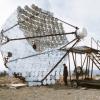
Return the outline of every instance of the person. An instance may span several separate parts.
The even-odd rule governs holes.
[[[10,57],[12,57],[12,53],[10,52],[9,51],[5,57],[4,55],[4,64],[6,68],[8,68],[7,64]]]
[[[63,80],[65,85],[68,85],[67,79],[68,75],[68,70],[66,64],[63,64],[64,68],[63,73]]]
[[[37,47],[34,41],[32,41],[32,45],[33,49],[35,49],[36,51]]]

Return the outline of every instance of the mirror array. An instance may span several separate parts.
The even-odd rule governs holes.
[[[17,14],[19,26],[20,28],[24,33],[26,37],[42,36],[51,35],[60,34],[64,33],[64,31],[63,26],[61,22],[59,22],[57,18],[53,17],[53,13],[52,13],[48,11],[42,10],[44,9],[39,8],[33,4],[31,7],[26,6],[23,8],[19,7],[17,8],[18,16]],[[67,41],[67,39],[65,35],[58,35],[56,36],[50,36],[39,38],[32,39],[28,39],[28,41],[33,47],[36,51],[41,51],[45,50],[49,48],[55,48],[59,46],[64,45]]]
[[[63,74],[63,72],[62,74],[63,70],[61,67],[59,70],[57,69],[50,74],[43,82],[42,84],[41,82],[41,78],[42,80],[45,76],[47,72],[48,71],[37,71],[39,72],[34,71],[21,73],[20,72],[18,73],[14,72],[14,75],[15,77],[20,79],[28,83],[29,86],[33,86],[44,85],[49,85],[57,83],[59,81]]]
[[[43,10],[39,8],[34,5],[32,5],[32,7],[25,6],[24,8],[18,7],[18,8],[8,19],[3,27],[3,29],[0,35],[1,36],[0,38],[2,46],[1,47],[2,54],[4,54],[10,52],[12,53],[12,57],[8,59],[7,66],[10,70],[8,71],[12,73],[12,74],[16,74],[21,77],[25,78],[25,80],[29,85],[30,86],[34,85],[38,85],[38,81],[34,83],[35,80],[39,81],[43,79],[56,64],[65,54],[65,52],[64,51],[56,50],[60,47],[61,47],[67,43],[68,43],[67,39],[65,35],[63,27],[62,23],[58,19],[53,17],[53,14],[47,11]],[[44,85],[53,83],[53,84],[60,78],[60,74],[62,77],[63,69],[63,63],[65,63],[66,59],[66,57],[57,67],[55,70],[53,70],[43,82]],[[28,38],[27,40],[27,37],[36,37],[40,35],[40,38]],[[14,39],[19,39],[16,41],[7,41],[9,38],[9,40]],[[64,33],[64,35],[59,35],[63,33]],[[52,35],[50,36],[45,36],[47,35]],[[23,38],[24,38],[24,40],[20,40]],[[42,36],[44,37],[41,38],[41,36]],[[32,56],[35,55],[37,56]]]

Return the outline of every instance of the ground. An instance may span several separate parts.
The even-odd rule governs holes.
[[[98,89],[85,89],[85,90],[82,88],[76,89],[72,89],[65,86],[42,86],[40,87],[23,87],[18,89],[10,88],[6,88],[4,87],[0,88],[0,100],[100,100],[100,90]]]
[[[12,88],[8,86],[5,85],[5,83],[7,84],[11,84],[11,82],[16,83],[20,83],[22,82],[18,79],[6,77],[0,77],[0,100],[100,100],[100,89],[96,89],[86,88],[80,87],[76,89],[74,89],[70,87],[69,87],[59,84],[48,86],[41,86],[29,87],[27,86],[19,88],[15,89],[17,88]]]

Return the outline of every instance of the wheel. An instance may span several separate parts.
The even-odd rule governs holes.
[[[78,85],[77,81],[72,81],[72,86],[73,88],[77,88],[78,86]]]

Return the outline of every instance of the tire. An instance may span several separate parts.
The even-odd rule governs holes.
[[[73,88],[77,88],[78,86],[78,85],[77,81],[72,81],[72,83],[71,83]]]

